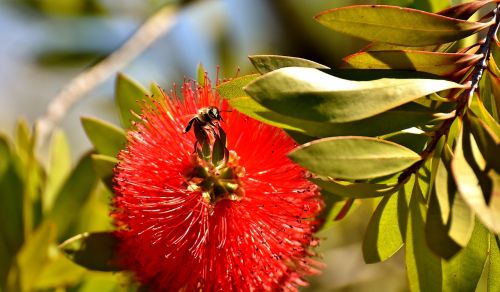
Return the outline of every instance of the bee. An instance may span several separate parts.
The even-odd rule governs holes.
[[[194,125],[195,132],[203,131],[203,128],[209,127],[213,129],[217,126],[213,123],[216,122],[218,126],[219,121],[223,121],[223,119],[218,108],[213,106],[204,107],[199,109],[197,114],[189,121],[183,133],[188,133],[193,125]]]

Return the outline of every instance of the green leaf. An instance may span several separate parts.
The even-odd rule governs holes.
[[[317,21],[331,29],[340,32],[367,40],[409,46],[420,46],[449,43],[469,36],[492,24],[490,23],[469,22],[413,9],[390,6],[364,5],[358,5],[356,6],[342,7],[325,11],[315,17]]]
[[[118,161],[115,157],[107,156],[106,155],[92,154],[91,156],[93,168],[96,174],[109,189],[113,191],[113,181],[112,181],[114,174],[113,170]]]
[[[344,58],[345,63],[347,68],[370,69],[387,69],[410,70],[420,71],[443,76],[451,76],[458,71],[464,68],[472,65],[480,59],[482,55],[455,53],[427,52],[420,51],[402,50],[392,51],[373,51],[357,53]]]
[[[476,143],[481,153],[484,157],[486,159],[486,163],[493,167],[496,171],[500,172],[500,136],[498,136],[482,121],[476,116],[472,113],[468,112],[464,117],[464,121],[470,129]]]
[[[428,136],[421,134],[417,134],[406,132],[399,132],[391,134],[382,136],[382,139],[396,143],[406,147],[418,153],[423,151],[428,139]]]
[[[442,221],[442,216],[439,203],[435,192],[431,192],[427,214],[425,228],[425,234],[428,246],[432,250],[441,257],[445,259],[449,259],[459,252],[461,248],[454,240],[450,238],[448,234],[449,228],[448,221]]]
[[[412,151],[404,147],[394,143],[374,138],[347,136],[345,137],[334,137],[317,140],[303,145],[292,151],[289,155],[292,160],[318,175],[347,179],[365,179],[379,177],[391,174],[405,169],[421,159],[419,155]]]
[[[426,212],[424,203],[422,201],[422,194],[417,182],[414,186],[414,190],[411,198],[408,222],[406,233],[406,266],[410,289],[412,291],[441,291],[442,275],[442,270],[441,259],[436,256],[428,247],[425,238],[425,221],[424,216]]]
[[[249,97],[232,98],[229,102],[232,107],[245,114],[255,119],[267,124],[287,130],[289,130],[315,137],[324,137],[349,135],[372,136],[376,136],[401,130],[424,124],[436,118],[436,113],[418,104],[409,103],[388,111],[369,118],[357,121],[344,123],[336,123],[308,121],[290,117],[269,110],[258,103]]]
[[[489,264],[489,275],[487,283],[488,285],[488,291],[495,291],[500,285],[500,277],[497,276],[500,275],[500,240],[499,235],[490,234],[490,241]]]
[[[475,218],[474,213],[466,203],[461,196],[457,194],[454,198],[451,212],[450,225],[451,223],[448,233],[450,237],[457,243],[463,247],[467,245],[471,237],[472,233],[474,229],[474,220]]]
[[[377,197],[391,194],[397,191],[398,187],[394,185],[379,184],[367,183],[349,183],[337,181],[333,180],[334,179],[326,180],[313,178],[309,180],[317,185],[321,188],[321,189],[342,197],[353,198],[366,198]]]
[[[118,242],[118,238],[111,232],[97,232],[95,233],[86,233],[80,234],[69,239],[62,243],[59,247],[72,261],[88,269],[98,271],[120,271],[121,269],[117,264],[117,257],[116,253]]]
[[[405,234],[401,232],[407,227],[400,227],[400,217],[407,217],[407,208],[404,209],[400,207],[403,203],[407,207],[407,203],[404,191],[396,194],[386,195],[378,205],[369,222],[364,238],[362,247],[364,260],[367,263],[374,263],[386,260],[396,253],[403,245]],[[406,220],[402,223],[406,224]]]
[[[71,170],[71,158],[70,147],[65,134],[61,131],[56,131],[53,135],[51,140],[49,161],[45,189],[42,200],[44,214],[47,213],[51,208],[58,192]]]
[[[142,113],[141,112],[141,108],[138,102],[145,99],[149,94],[145,88],[138,83],[122,73],[118,73],[116,80],[115,87],[115,100],[119,110],[120,114],[120,120],[124,128],[128,129],[131,125],[131,121],[136,119],[131,112],[132,111],[138,114]]]
[[[56,257],[46,264],[41,271],[36,283],[34,283],[34,289],[39,290],[47,290],[62,287],[74,286],[80,282],[87,271],[83,268],[77,265],[72,262],[65,256],[62,253],[58,252]]]
[[[304,67],[322,69],[330,69],[326,66],[316,62],[301,58],[285,56],[275,55],[254,55],[249,57],[250,61],[260,74],[264,74],[281,68],[288,67]]]
[[[10,153],[2,153],[0,163],[5,164],[5,168],[0,177],[0,289],[5,287],[10,266],[14,256],[20,248],[24,240],[24,231],[23,216],[22,212],[23,208],[23,183],[11,161]]]
[[[500,125],[496,121],[490,114],[479,99],[475,95],[472,99],[472,100],[470,108],[474,114],[478,117],[494,132],[497,137],[500,137]]]
[[[81,120],[84,129],[88,137],[92,143],[99,154],[107,155],[109,156],[116,157],[121,150],[125,147],[126,141],[126,136],[125,132],[121,129],[109,123],[95,118],[89,117],[82,117]]]
[[[443,279],[443,291],[474,291],[480,278],[488,253],[488,230],[481,224],[477,222],[474,229],[470,242],[464,249],[449,261],[442,261]]]
[[[322,222],[321,227],[320,225],[320,230],[324,230],[330,228],[333,224],[335,222],[336,218],[342,210],[346,202],[345,198],[328,192],[324,190],[321,190],[321,193],[325,206],[324,208],[318,217]]]
[[[309,68],[290,67],[277,70],[264,75],[248,85],[245,90],[251,97],[266,108],[284,115],[300,119],[321,122],[332,122],[336,123],[356,121],[376,115],[431,93],[443,90],[463,86],[456,83],[444,80],[430,79],[391,79],[387,78],[369,81],[352,81],[338,78],[315,69]]]
[[[81,159],[73,170],[71,174],[64,184],[59,193],[52,209],[47,216],[47,219],[57,223],[58,235],[60,237],[65,234],[68,228],[74,221],[77,217],[81,208],[87,200],[94,188],[96,184],[97,179],[94,172],[90,155],[88,154]]]
[[[242,88],[247,85],[256,79],[261,75],[259,74],[250,74],[252,75],[247,75],[232,79],[218,85],[216,89],[219,95],[226,99],[230,100],[234,98],[243,97],[247,96],[246,92]]]
[[[52,222],[46,222],[37,228],[33,235],[25,243],[19,252],[16,258],[16,263],[18,270],[18,275],[9,275],[9,277],[15,277],[19,279],[22,291],[30,291],[32,286],[35,284],[40,274],[40,270],[49,260],[49,249],[55,241],[56,233],[56,225]]]
[[[456,185],[465,202],[473,209],[485,226],[494,232],[500,233],[500,175],[498,171],[499,166],[495,166],[486,168],[486,162],[492,162],[495,156],[492,157],[490,152],[481,152],[473,136],[470,131],[470,124],[465,119],[463,130],[461,131],[457,141],[453,160],[451,166]],[[500,152],[496,150],[496,156]]]

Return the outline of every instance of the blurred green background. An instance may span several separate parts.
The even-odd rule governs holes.
[[[303,57],[333,67],[340,62],[341,58],[360,49],[365,43],[336,33],[321,26],[312,19],[315,14],[326,9],[355,4],[386,4],[403,5],[435,12],[459,1],[429,0],[400,0],[370,1],[338,0],[215,0],[199,1],[133,0],[1,0],[0,6],[0,131],[12,137],[17,119],[24,117],[30,126],[45,113],[48,104],[68,82],[115,50],[134,33],[147,18],[167,4],[180,7],[173,27],[125,67],[121,70],[146,86],[154,81],[167,90],[175,83],[179,84],[187,77],[195,77],[198,64],[202,63],[213,80],[216,75],[216,67],[221,65],[219,77],[228,78],[235,76],[240,67],[240,75],[253,72],[246,56],[256,54],[279,54]],[[361,241],[374,202],[367,200],[357,205],[345,220],[333,224],[331,228],[321,231],[318,235],[322,240],[319,250],[322,260],[327,266],[320,276],[311,279],[311,286],[302,291],[407,291],[404,267],[404,257],[402,251],[386,262],[374,265],[364,265],[361,252]],[[118,125],[118,116],[113,102],[114,76],[95,88],[66,113],[60,127],[67,133],[73,163],[91,147],[80,124],[80,116],[95,116]],[[116,282],[123,282],[122,276],[105,273],[90,273],[76,268],[63,286],[76,291],[113,291],[124,289]],[[81,226],[72,230],[102,230],[110,228],[106,205],[110,195],[104,188],[98,188],[80,216]],[[38,286],[50,291],[51,286],[46,283]],[[42,150],[40,160],[47,161],[48,157]],[[83,284],[77,285],[81,279],[91,279]]]

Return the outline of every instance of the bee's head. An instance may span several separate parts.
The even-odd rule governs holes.
[[[215,119],[220,120],[221,118],[219,111],[216,107],[211,107],[208,111],[208,115],[213,119]]]

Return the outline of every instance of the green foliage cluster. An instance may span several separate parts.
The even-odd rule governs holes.
[[[264,123],[284,129],[300,145],[288,156],[311,172],[311,181],[320,187],[326,203],[323,229],[348,215],[351,208],[358,200],[372,199],[378,202],[366,230],[362,251],[366,263],[377,263],[388,259],[405,246],[407,273],[411,291],[474,291],[481,277],[492,292],[500,287],[500,122],[500,71],[496,65],[499,59],[500,45],[496,38],[500,14],[494,6],[498,1],[486,0],[461,4],[436,14],[392,6],[362,5],[329,10],[317,15],[317,21],[334,30],[370,41],[363,50],[345,58],[342,68],[331,69],[324,65],[300,58],[269,55],[250,56],[250,60],[258,73],[239,77],[219,85],[217,89],[233,108]],[[63,134],[57,133],[52,137],[51,158],[47,167],[42,166],[34,154],[36,134],[30,132],[25,123],[19,123],[14,143],[0,136],[0,291],[19,291],[71,287],[75,290],[89,290],[101,280],[93,271],[115,271],[113,250],[116,242],[111,230],[107,207],[117,155],[126,143],[125,131],[132,126],[140,110],[139,100],[146,96],[162,97],[162,90],[153,83],[148,90],[120,73],[116,82],[116,101],[123,129],[91,117],[82,118],[83,127],[95,150],[83,157],[73,169],[69,164],[69,149]],[[487,37],[470,46],[462,47],[464,37],[477,36],[484,31]],[[482,8],[491,8],[477,22],[467,20]],[[62,253],[88,270],[74,265]],[[203,81],[204,71],[201,67],[198,80]],[[125,284],[122,289],[135,288]]]
[[[388,259],[404,246],[408,279],[412,291],[473,291],[482,275],[490,292],[498,289],[500,233],[500,107],[498,59],[499,44],[496,38],[499,22],[495,1],[476,1],[458,5],[434,14],[412,9],[390,6],[364,5],[345,7],[325,11],[316,16],[316,20],[330,29],[371,41],[363,50],[345,58],[341,67],[329,71],[325,65],[298,58],[279,56],[251,56],[250,60],[260,74],[244,76],[219,85],[218,91],[236,109],[265,123],[284,129],[301,145],[289,154],[290,158],[313,173],[311,180],[320,187],[328,204],[324,228],[344,217],[355,200],[377,198],[379,202],[369,222],[363,244],[363,255],[366,263],[376,263]],[[464,37],[474,36],[482,30],[486,37],[471,46],[461,48]],[[493,8],[477,22],[467,20],[484,6]]]

